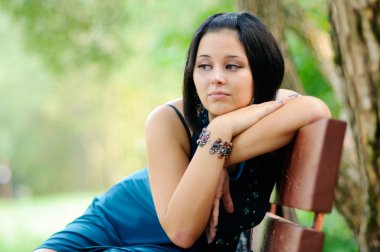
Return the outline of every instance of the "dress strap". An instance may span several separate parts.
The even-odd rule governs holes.
[[[189,127],[188,127],[185,119],[181,113],[176,107],[171,104],[166,104],[166,106],[168,106],[174,109],[174,110],[178,116],[181,121],[181,122],[186,130],[190,143],[191,141],[191,136],[190,132]]]

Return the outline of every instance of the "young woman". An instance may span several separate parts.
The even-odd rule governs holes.
[[[61,231],[55,234],[40,246],[37,251],[180,251],[235,251],[242,231],[252,228],[262,220],[268,208],[268,200],[273,187],[278,158],[273,152],[289,143],[299,128],[321,118],[330,116],[330,112],[324,103],[313,97],[300,96],[289,90],[278,90],[283,79],[284,67],[283,58],[275,40],[263,24],[254,16],[248,13],[226,13],[213,15],[203,22],[195,33],[188,52],[184,75],[183,98],[171,101],[153,111],[146,122],[146,139],[148,167],[127,177],[104,194],[96,198],[84,214]]]

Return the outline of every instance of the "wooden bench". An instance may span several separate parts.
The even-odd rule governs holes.
[[[322,231],[323,215],[331,212],[334,200],[335,188],[337,181],[344,136],[346,127],[346,123],[342,121],[331,119],[323,119],[300,129],[293,143],[287,147],[287,153],[284,160],[284,165],[276,183],[276,196],[272,203],[271,210],[267,214],[261,224],[251,230],[251,236],[250,247],[255,252],[259,252],[263,251],[268,252],[286,252],[305,251],[309,252],[322,251],[324,239],[324,234]],[[292,221],[276,214],[276,209],[281,206],[315,212],[314,222],[311,227],[306,227]]]

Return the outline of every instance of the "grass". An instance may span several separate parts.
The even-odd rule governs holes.
[[[331,214],[325,215],[323,225],[323,231],[325,234],[325,238],[324,243],[323,252],[355,252],[359,251],[358,246],[351,232],[347,226],[342,216],[334,209]],[[312,223],[314,215],[312,213],[304,211],[297,211],[297,217],[299,218],[299,222],[304,225],[310,227]]]
[[[61,230],[64,226],[76,217],[82,214],[90,203],[92,199],[97,193],[78,193],[74,194],[62,194],[58,195],[11,200],[0,199],[0,251],[7,251],[18,252],[31,251],[52,234],[57,231]],[[350,231],[347,227],[343,219],[335,209],[331,214],[326,216],[324,222],[324,231],[326,235],[323,252],[354,252],[358,251],[357,245]],[[301,222],[305,225],[310,226],[313,218],[309,212],[297,212]]]
[[[62,229],[65,225],[85,211],[91,200],[95,194],[85,194],[80,193],[76,194],[70,194],[51,196],[30,198],[24,199],[8,200],[0,199],[0,251],[10,251],[14,252],[29,251],[33,251],[41,242],[49,237],[53,233]]]

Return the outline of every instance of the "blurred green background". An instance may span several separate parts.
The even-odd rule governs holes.
[[[31,251],[52,233],[61,229],[64,225],[84,211],[94,195],[99,194],[126,175],[145,166],[144,122],[153,108],[181,95],[183,66],[187,48],[194,30],[207,16],[216,12],[235,11],[234,0],[197,0],[175,1],[108,0],[104,1],[88,0],[74,1],[42,0],[34,1],[20,0],[14,1],[0,0],[0,204],[0,251]],[[287,34],[292,46],[291,50],[308,93],[319,97],[326,101],[336,116],[340,112],[330,88],[322,77],[310,52],[294,34]],[[325,251],[357,251],[356,244],[341,217],[335,211],[326,218],[324,229],[326,233]],[[301,2],[312,19],[328,31],[328,25],[323,0]],[[311,217],[306,213],[300,213],[302,220],[307,223]]]

